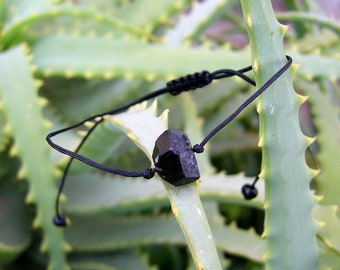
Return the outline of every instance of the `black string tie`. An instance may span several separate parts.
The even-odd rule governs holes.
[[[184,185],[199,178],[199,173],[197,164],[194,153],[203,153],[205,145],[215,134],[223,128],[260,95],[286,71],[292,63],[291,57],[287,56],[287,63],[282,67],[261,87],[237,108],[234,112],[207,134],[200,144],[196,144],[192,147],[186,135],[180,131],[170,130],[164,133],[159,146],[159,156],[154,161],[157,168],[148,168],[143,171],[127,171],[110,167],[92,160],[78,153],[80,149],[96,127],[104,121],[103,115],[112,115],[123,112],[132,106],[164,94],[169,93],[176,96],[182,92],[204,87],[213,81],[233,76],[237,76],[250,84],[255,86],[255,81],[243,73],[253,70],[251,66],[239,70],[225,69],[221,69],[211,73],[207,71],[197,72],[168,82],[165,87],[145,95],[131,102],[109,111],[92,116],[85,119],[73,125],[50,133],[45,137],[50,146],[56,150],[71,157],[68,162],[64,170],[56,199],[56,215],[53,222],[58,226],[66,226],[66,219],[59,211],[59,206],[60,198],[66,179],[68,172],[73,160],[76,159],[90,166],[112,174],[128,177],[143,177],[147,179],[153,178],[156,172],[168,182],[171,175],[185,179],[174,183],[170,182],[175,185]],[[52,138],[57,135],[82,126],[89,121],[95,123],[86,133],[74,151],[65,148],[53,141]],[[248,200],[253,196],[256,196],[255,184],[258,178],[256,178],[253,185],[247,185],[242,191]],[[163,163],[164,146],[173,152],[167,153],[167,157]],[[177,168],[178,164],[182,164],[181,169]],[[173,148],[179,149],[179,152],[173,151]],[[167,142],[175,142],[171,144]]]

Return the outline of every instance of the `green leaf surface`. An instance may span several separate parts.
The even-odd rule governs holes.
[[[113,252],[101,253],[77,254],[70,256],[70,264],[73,270],[136,270],[134,269],[143,270],[148,270],[151,268],[147,263],[145,256],[138,253],[133,249],[126,249]]]
[[[129,179],[117,177],[106,176],[104,177],[97,173],[87,173],[70,177],[65,189],[65,193],[68,199],[65,208],[68,212],[77,214],[93,214],[97,212],[130,213],[128,212],[140,211],[170,205],[165,191],[158,179],[152,179],[148,180],[140,179]],[[240,192],[243,185],[252,182],[254,178],[247,178],[242,175],[228,176],[222,173],[216,175],[204,176],[199,187],[199,191],[202,199],[247,206],[261,209],[264,202],[264,185],[262,180],[257,183],[259,195],[254,200],[248,201],[244,199]]]
[[[337,215],[337,211],[339,210],[339,206],[328,206],[316,205],[313,212],[314,216],[319,223],[320,221],[320,228],[318,233],[318,237],[331,249],[335,250],[340,259],[340,221]]]
[[[96,215],[94,216],[72,216],[72,225],[65,230],[66,238],[75,250],[80,251],[102,251],[115,250],[151,244],[159,244],[170,243],[178,245],[186,245],[186,241],[184,236],[175,220],[172,216],[140,217],[135,216],[131,217],[121,216]],[[212,222],[212,229],[217,247],[226,252],[248,258],[259,262],[263,261],[265,243],[259,236],[252,232],[244,231],[233,226],[215,225]],[[84,233],[89,231],[94,232],[83,237]]]
[[[319,77],[338,78],[340,77],[340,60],[337,58],[333,58],[325,56],[321,56],[316,54],[302,54],[294,52],[288,52],[289,55],[294,59],[294,63],[301,65],[297,71],[295,75],[304,77],[308,79],[315,77]]]
[[[98,77],[111,78],[119,76],[127,78],[154,78],[175,77],[185,75],[185,74],[205,69],[212,70],[225,67],[220,65],[225,62],[228,67],[239,68],[249,65],[247,58],[247,54],[236,52],[227,51],[222,49],[214,50],[206,49],[202,48],[193,50],[187,47],[182,47],[170,48],[164,45],[117,39],[88,38],[84,37],[55,37],[51,36],[42,39],[36,42],[32,46],[32,50],[34,57],[34,63],[38,68],[37,73],[44,75],[59,75],[72,74],[75,76],[84,76],[89,78]],[[183,62],[190,63],[190,65],[182,65]],[[151,53],[153,58],[148,57]],[[83,57],[87,55],[90,57]]]
[[[65,127],[66,123],[73,124],[82,120],[92,115],[105,112],[110,110],[136,98],[146,93],[148,84],[140,80],[123,80],[121,79],[104,81],[100,79],[90,81],[82,79],[52,78],[44,81],[45,83],[41,90],[42,96],[49,100],[51,109],[53,108],[54,113],[57,117],[62,119],[62,125]],[[77,101],[76,107],[74,102],[75,98]]]
[[[164,181],[162,181],[168,193],[171,204],[172,211],[183,231],[186,237],[188,244],[197,268],[216,269],[221,268],[209,225],[199,197],[197,181],[180,187],[176,187]],[[108,118],[120,126],[127,134],[144,152],[152,162],[152,154],[154,147],[154,143],[162,132],[167,128],[165,124],[167,121],[166,116],[160,117],[155,117],[156,107],[155,102],[151,109],[142,111],[138,108],[142,106],[136,106],[130,112],[113,116]]]
[[[50,267],[54,270],[66,269],[66,261],[64,251],[64,245],[62,232],[53,225],[52,221],[54,210],[54,203],[52,199],[56,194],[56,190],[53,173],[53,168],[49,160],[50,156],[45,139],[46,130],[44,127],[44,120],[41,113],[42,106],[37,95],[37,91],[35,82],[31,74],[30,66],[27,59],[28,58],[22,45],[0,54],[0,92],[3,103],[7,113],[7,119],[15,140],[14,153],[20,154],[22,161],[22,168],[19,176],[27,178],[29,182],[29,191],[26,201],[37,205],[37,215],[34,222],[34,227],[41,227],[44,233],[44,237],[42,249],[48,252],[50,256]]]
[[[176,13],[183,12],[187,8],[187,4],[191,1],[185,0],[166,0],[160,1],[147,0],[143,1],[130,1],[128,5],[123,6],[123,8],[117,10],[115,15],[121,20],[134,26],[139,28],[146,29],[150,32],[155,31],[159,26],[168,24],[168,23]],[[140,11],[143,10],[143,12]]]
[[[78,153],[93,160],[100,163],[104,163],[111,155],[114,155],[114,153],[121,144],[125,138],[122,136],[120,136],[122,132],[114,126],[104,122],[100,124],[96,128],[91,134],[91,136],[87,139]],[[70,173],[88,172],[92,167],[76,161],[71,167]]]
[[[329,246],[321,240],[320,242],[319,240],[319,247],[321,255],[319,262],[321,269],[326,269],[324,270],[333,269],[331,270],[336,269],[340,264],[340,258],[339,254],[335,251],[329,248]]]
[[[157,113],[157,103],[155,102],[148,108],[146,108],[146,102],[142,103],[133,107],[126,113],[110,116],[104,117],[111,122],[115,124],[123,130],[127,135],[147,156],[150,161],[153,162],[152,153],[156,139],[166,130],[167,116],[168,112],[166,111],[158,117],[154,117]]]
[[[306,23],[312,23],[318,25],[322,27],[331,29],[332,30],[339,35],[340,35],[340,24],[335,20],[329,17],[326,17],[325,15],[308,12],[299,12],[289,11],[287,12],[277,13],[277,18],[280,20],[296,21]]]
[[[121,39],[108,39],[92,37],[74,37],[48,36],[37,41],[32,44],[32,52],[34,56],[33,62],[37,67],[38,74],[46,76],[79,76],[87,78],[93,78],[97,77],[108,78],[122,77],[129,78],[139,78],[150,79],[176,77],[186,74],[206,69],[211,71],[227,67],[237,69],[242,67],[249,66],[249,60],[250,56],[248,50],[236,52],[221,48],[213,50],[204,48],[200,48],[192,49],[184,46],[171,48],[165,45],[155,44],[149,44],[142,42],[132,41]],[[294,59],[295,63],[301,64],[301,68],[298,69],[297,75],[308,77],[323,76],[327,76],[336,78],[340,78],[340,60],[316,55],[304,55],[294,52],[288,52]],[[183,62],[190,63],[189,65],[182,65]],[[152,53],[152,58],[148,57]]]
[[[0,40],[1,47],[6,47],[21,39],[25,36],[24,32],[33,25],[43,20],[48,20],[54,18],[69,17],[74,19],[68,23],[73,26],[74,20],[79,18],[109,26],[114,30],[118,30],[124,32],[141,37],[147,37],[151,39],[156,39],[147,33],[141,28],[136,28],[111,16],[110,17],[86,8],[75,8],[74,6],[66,4],[55,5],[52,1],[47,1],[40,0],[36,1],[23,1],[16,5],[8,4],[7,9],[10,14],[5,23],[2,37]]]
[[[164,217],[159,216],[155,217],[145,217],[139,216],[127,217],[121,216],[97,215],[95,216],[72,216],[72,224],[65,229],[66,238],[75,250],[82,251],[98,251],[119,249],[150,244],[170,242],[180,244],[185,242],[183,235],[175,220],[172,216]],[[93,231],[93,233],[89,234],[85,237],[83,237],[85,231]]]
[[[100,0],[95,2],[91,1],[78,1],[76,2],[68,1],[74,8],[91,10],[97,13],[104,14],[108,17],[113,17],[129,25],[142,29],[150,34],[160,26],[169,24],[169,22],[176,13],[183,12],[187,7],[189,0],[165,0],[156,2],[152,0],[138,1],[122,1],[122,3],[118,3],[113,1],[108,2],[104,0]],[[94,30],[98,32],[98,27]],[[83,27],[80,24],[79,27]]]
[[[299,82],[298,85],[303,91],[309,95],[309,100],[314,117],[314,122],[317,128],[317,140],[320,150],[318,161],[321,171],[317,179],[318,194],[323,197],[321,203],[331,205],[340,205],[340,197],[339,199],[340,186],[339,179],[340,169],[338,161],[340,158],[340,133],[339,110],[336,104],[332,104],[334,101],[329,92],[322,92],[318,89],[316,84],[304,82]]]
[[[65,189],[65,193],[68,199],[64,209],[71,213],[88,214],[102,212],[126,213],[151,209],[155,207],[169,205],[164,189],[158,179],[150,179],[150,180],[114,177],[108,175],[104,177],[97,173],[88,173],[70,177]]]
[[[309,33],[302,39],[297,40],[294,44],[287,44],[287,50],[291,48],[293,51],[298,49],[299,53],[306,55],[311,55],[315,53],[316,55],[321,54],[325,56],[331,57],[333,56],[332,52],[332,48],[337,48],[339,44],[338,41],[339,37],[334,32],[324,29],[319,30],[321,31]]]
[[[336,269],[337,266],[340,265],[340,221],[337,215],[337,211],[339,210],[339,206],[326,206],[316,205],[313,212],[315,219],[320,223],[320,228],[318,234],[319,246],[322,252],[321,251],[320,265],[325,269]]]
[[[288,69],[261,97],[258,104],[258,110],[260,117],[260,146],[262,146],[262,164],[261,175],[265,180],[265,218],[265,229],[263,235],[267,237],[266,264],[266,269],[297,269],[319,269],[318,264],[319,251],[316,244],[317,227],[312,218],[312,210],[314,202],[309,185],[312,175],[311,170],[307,167],[305,158],[306,140],[300,129],[298,111],[303,98],[299,100],[293,88],[292,81],[292,73]],[[269,0],[261,1],[242,0],[241,3],[248,34],[251,43],[253,64],[256,75],[256,82],[259,87],[263,85],[287,62],[282,42],[285,29],[277,21]]]
[[[2,205],[0,215],[0,264],[7,263],[12,260],[25,250],[30,242],[30,221],[27,212],[27,208],[24,203],[24,195],[19,189],[23,187],[18,183],[14,183],[13,179],[6,176],[0,180],[0,200]]]

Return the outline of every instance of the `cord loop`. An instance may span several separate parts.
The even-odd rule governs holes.
[[[78,153],[81,148],[97,126],[104,121],[103,115],[112,115],[123,112],[132,106],[151,99],[164,94],[169,93],[176,96],[182,92],[201,88],[211,83],[212,81],[233,76],[236,76],[255,86],[255,81],[243,74],[249,71],[253,68],[250,66],[239,70],[225,69],[218,70],[211,73],[207,71],[193,73],[168,82],[165,87],[145,95],[131,102],[109,111],[89,117],[71,126],[49,133],[46,137],[46,139],[50,146],[56,150],[71,157],[68,162],[64,170],[55,203],[56,215],[53,222],[58,226],[66,226],[66,219],[64,215],[60,214],[59,209],[60,198],[66,179],[68,172],[73,160],[76,159],[94,168],[110,173],[126,177],[144,177],[146,180],[152,178],[156,172],[160,173],[163,170],[159,168],[149,168],[144,171],[128,171],[110,167],[92,160]],[[245,101],[229,116],[208,133],[201,143],[197,144],[192,147],[187,145],[188,149],[196,153],[200,153],[204,152],[204,146],[215,134],[223,128],[279,78],[289,67],[292,63],[292,58],[286,55],[287,63],[283,66],[261,87]],[[88,120],[95,123],[87,132],[74,151],[65,148],[53,141],[52,137],[84,125]],[[247,199],[255,195],[255,184],[257,180],[255,180],[253,185],[246,185],[242,191]]]

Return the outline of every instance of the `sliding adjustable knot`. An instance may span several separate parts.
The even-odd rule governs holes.
[[[213,79],[213,78],[210,72],[206,71],[201,71],[203,72],[198,72],[170,81],[167,83],[167,87],[172,95],[177,95],[184,91],[194,90],[195,89],[203,87],[211,83]]]
[[[155,168],[150,168],[146,170],[143,176],[145,179],[150,179],[154,177],[156,170]]]

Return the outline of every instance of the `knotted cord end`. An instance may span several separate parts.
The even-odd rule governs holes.
[[[203,153],[204,151],[204,147],[202,145],[198,144],[197,144],[192,147],[192,151],[194,151],[196,153]]]
[[[55,217],[53,218],[53,222],[56,226],[61,227],[65,227],[66,225],[66,220],[65,216],[58,213],[57,213]]]

